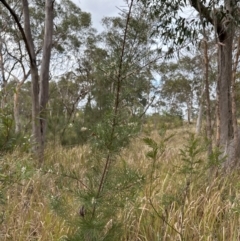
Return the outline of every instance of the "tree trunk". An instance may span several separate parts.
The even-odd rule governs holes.
[[[232,123],[231,100],[231,95],[230,95],[232,76],[232,45],[233,39],[232,34],[229,34],[225,33],[224,37],[220,37],[221,42],[219,45],[219,53],[218,60],[220,64],[219,73],[219,97],[220,131],[220,146],[224,147],[228,144],[230,139],[232,139],[233,135]]]
[[[3,50],[2,48],[3,46],[2,38],[0,36],[0,63],[1,73],[2,81],[1,86],[2,92],[1,105],[0,107],[3,109],[5,107],[6,103],[6,90],[5,92],[6,86],[6,82],[4,68]]]
[[[212,153],[212,136],[211,117],[211,108],[210,103],[209,84],[209,64],[208,49],[207,36],[204,23],[202,14],[200,14],[200,18],[203,30],[203,35],[204,39],[203,40],[204,58],[204,67],[205,85],[205,89],[206,105],[207,107],[206,112],[206,122],[207,138],[209,142],[208,147],[208,155],[209,157]],[[200,10],[200,5],[198,1],[198,7]]]
[[[187,103],[187,114],[188,124],[192,124],[191,123],[192,109],[191,100],[188,100]]]
[[[232,122],[231,99],[230,92],[231,88],[232,72],[232,54],[233,32],[233,20],[229,16],[233,15],[232,6],[236,5],[233,0],[224,0],[224,9],[230,13],[222,18],[219,18],[218,14],[211,14],[211,10],[202,3],[205,1],[195,0],[191,0],[191,5],[199,12],[200,16],[202,16],[210,23],[214,26],[218,39],[218,67],[219,65],[218,74],[218,88],[219,94],[218,99],[219,121],[219,136],[220,146],[223,151],[228,143],[229,145],[229,141],[233,136]]]
[[[218,67],[217,80],[217,84],[216,93],[217,91],[216,100],[216,107],[215,111],[216,119],[216,146],[219,147],[220,145],[220,111],[219,104],[220,88],[220,79],[219,74],[220,70],[219,72],[220,64],[218,60]],[[217,51],[217,52],[219,56],[219,47]]]
[[[206,113],[207,111],[206,115],[207,133],[207,138],[209,142],[208,147],[208,155],[210,156],[212,153],[212,135],[211,116],[211,107],[210,102],[209,83],[209,65],[208,50],[207,37],[204,26],[203,24],[204,42],[204,56],[205,74],[205,87],[206,105],[207,106]]]
[[[203,107],[203,102],[204,90],[205,88],[203,84],[202,89],[201,95],[200,97],[200,101],[198,114],[196,126],[196,133],[198,136],[201,132],[202,123]]]
[[[21,129],[21,125],[19,111],[19,96],[21,88],[21,86],[18,82],[14,92],[14,113],[15,129],[15,133],[17,134],[19,133]]]
[[[41,163],[43,160],[44,146],[46,137],[47,115],[47,113],[46,108],[49,97],[49,73],[50,61],[52,44],[53,28],[53,1],[51,0],[46,0],[45,3],[45,28],[44,37],[43,54],[41,67],[40,76],[40,93],[39,97],[40,103],[40,121],[41,143],[41,148],[40,152],[41,156]]]
[[[30,59],[31,76],[31,80],[32,86],[31,84],[32,104],[32,134],[33,148],[34,152],[40,160],[41,157],[40,152],[41,140],[40,125],[39,121],[40,117],[39,112],[40,108],[39,107],[39,81],[38,70],[36,60],[36,54],[34,48],[34,43],[32,37],[30,24],[29,11],[28,0],[22,0],[23,7],[24,23],[24,31],[26,39],[26,46],[27,46]]]
[[[239,158],[238,154],[239,144],[239,133],[237,121],[237,116],[236,97],[236,76],[238,63],[239,59],[240,51],[240,37],[238,37],[237,46],[237,50],[233,67],[232,80],[232,89],[231,93],[232,93],[231,97],[232,103],[232,117],[233,123],[234,141],[234,167],[237,163],[237,159]]]
[[[200,135],[201,132],[202,122],[203,106],[203,105],[204,104],[200,103],[198,114],[196,126],[196,134],[199,135]]]

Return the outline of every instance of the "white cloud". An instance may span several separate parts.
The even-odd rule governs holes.
[[[118,7],[119,8],[126,6],[126,3],[122,0],[74,0],[72,1],[76,4],[84,11],[91,13],[93,25],[98,31],[102,30],[101,22],[102,18],[107,16],[109,17],[114,16],[118,16],[119,11]]]

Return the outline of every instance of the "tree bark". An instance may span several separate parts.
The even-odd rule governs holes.
[[[212,135],[211,116],[211,107],[210,102],[209,83],[209,63],[208,50],[207,37],[204,25],[203,24],[204,42],[204,56],[205,74],[205,87],[206,105],[207,106],[206,113],[207,111],[206,115],[207,133],[207,138],[209,142],[208,149],[208,155],[210,156],[212,153]]]
[[[24,23],[24,31],[26,38],[26,45],[28,46],[29,52],[30,61],[31,75],[31,80],[32,86],[31,84],[32,104],[32,133],[33,149],[36,154],[38,158],[41,158],[40,154],[41,146],[41,136],[39,118],[40,120],[39,112],[40,114],[39,97],[39,78],[37,65],[36,60],[36,55],[34,47],[34,43],[32,37],[30,24],[29,11],[28,0],[22,0],[23,9]]]
[[[202,87],[200,99],[199,104],[199,108],[197,120],[196,127],[196,133],[198,136],[201,132],[202,123],[203,107],[203,101],[205,86],[203,85]]]
[[[191,100],[188,100],[187,103],[187,114],[188,124],[191,124],[192,108]]]
[[[0,36],[0,65],[1,73],[2,81],[1,85],[2,93],[1,104],[1,108],[4,108],[6,104],[5,96],[6,94],[5,87],[6,89],[6,81],[4,69],[4,61],[2,48],[3,46],[2,39]]]
[[[239,59],[240,51],[240,37],[238,36],[237,46],[237,50],[233,67],[232,80],[232,89],[231,93],[232,107],[232,117],[233,123],[234,141],[234,167],[237,163],[237,159],[239,158],[238,154],[239,144],[239,133],[237,121],[237,116],[236,97],[236,76],[238,63]]]
[[[220,79],[219,75],[220,71],[219,72],[220,66],[219,60],[218,62],[218,67],[217,80],[217,84],[216,93],[217,91],[216,100],[216,107],[215,111],[216,117],[216,146],[219,147],[220,147],[220,111],[219,104],[220,88]],[[219,55],[219,47],[217,50],[217,54]]]
[[[41,67],[40,76],[40,92],[39,96],[40,106],[40,121],[41,143],[41,148],[40,152],[42,161],[41,162],[43,161],[44,145],[46,140],[47,114],[46,108],[49,97],[49,73],[50,61],[52,44],[53,28],[53,1],[51,0],[46,0],[45,3],[45,28],[44,37],[43,54]]]
[[[220,133],[220,146],[223,150],[229,142],[229,141],[233,136],[232,124],[231,101],[230,91],[231,87],[232,73],[232,54],[233,32],[233,22],[229,19],[227,27],[223,22],[221,18],[220,20],[217,16],[211,16],[209,8],[205,7],[201,0],[192,0],[191,3],[192,5],[199,13],[202,16],[210,23],[215,27],[218,39],[219,52],[218,57],[219,69],[218,74],[219,78],[218,82],[219,88],[219,115],[220,121],[219,125]],[[232,13],[233,0],[225,0],[225,8],[229,14],[233,14]]]
[[[19,112],[19,98],[21,87],[21,85],[17,84],[16,89],[15,87],[14,98],[14,113],[15,129],[15,133],[18,134],[20,132],[21,128],[21,124]]]
[[[220,130],[220,146],[224,146],[228,145],[229,141],[229,140],[233,138],[232,120],[231,103],[231,94],[230,96],[232,77],[232,46],[233,38],[230,33],[225,35],[225,36],[221,38],[221,43],[219,46],[219,56],[218,56],[220,64],[219,73],[219,96]]]

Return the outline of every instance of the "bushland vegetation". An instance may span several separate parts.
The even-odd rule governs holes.
[[[0,0],[0,22],[2,29],[0,36],[0,67],[1,71],[0,114],[0,240],[28,241],[33,240],[104,241],[151,240],[239,240],[239,137],[238,133],[239,75],[238,63],[240,51],[238,24],[238,4],[232,1],[174,1],[128,0],[117,17],[105,17],[102,21],[104,29],[100,34],[91,26],[91,14],[85,12],[69,0],[56,1],[46,0],[44,5],[38,1],[10,1]],[[190,16],[180,15],[181,10],[186,12],[190,7],[194,13]]]

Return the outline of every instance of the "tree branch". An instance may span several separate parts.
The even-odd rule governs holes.
[[[31,52],[29,47],[27,39],[23,28],[16,13],[15,12],[8,4],[5,0],[0,0],[1,3],[2,1],[2,3],[8,10],[14,19],[19,29],[19,31],[20,31],[24,42],[30,59],[31,65],[34,62],[32,56],[31,57]]]
[[[203,1],[195,0],[189,0],[189,1],[191,5],[201,16],[207,20],[207,22],[213,25],[220,41],[221,43],[225,37],[225,30],[220,18],[219,20],[218,16],[214,17],[216,15],[215,8],[213,8],[213,12],[211,17],[211,11],[201,2]]]
[[[204,17],[207,21],[213,25],[215,25],[214,21],[210,14],[210,12],[207,7],[205,7],[201,1],[195,0],[190,0],[190,3],[193,8],[195,8],[196,11]]]

